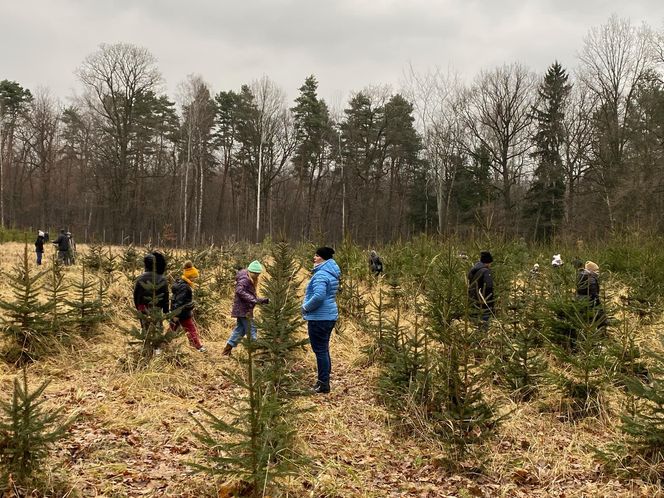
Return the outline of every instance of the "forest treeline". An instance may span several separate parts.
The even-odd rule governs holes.
[[[266,75],[237,89],[215,90],[198,75],[189,75],[180,83],[176,99],[162,93],[163,81],[155,58],[147,49],[126,43],[102,44],[82,62],[76,72],[78,95],[64,104],[44,88],[28,88],[0,73],[0,221],[3,227],[68,228],[81,239],[144,243],[150,240],[191,245],[228,239],[260,240],[282,234],[292,239],[340,240],[345,234],[357,242],[390,241],[421,233],[466,236],[482,229],[530,239],[591,237],[626,229],[662,233],[664,201],[664,32],[613,16],[603,25],[591,28],[579,49],[576,67],[568,68],[554,61],[539,74],[517,62],[484,70],[467,81],[451,73],[406,71],[400,91],[374,86],[353,93],[342,109],[332,109],[318,93],[318,81],[313,75],[306,78],[294,101]]]

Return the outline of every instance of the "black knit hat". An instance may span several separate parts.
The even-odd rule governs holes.
[[[328,260],[332,258],[335,252],[333,248],[325,246],[324,247],[320,247],[316,250],[315,254],[319,256],[323,259]]]
[[[481,251],[480,256],[480,262],[485,263],[483,264],[488,264],[493,262],[492,254],[488,251]]]

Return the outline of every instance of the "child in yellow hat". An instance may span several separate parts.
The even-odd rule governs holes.
[[[172,287],[171,311],[177,311],[177,315],[171,319],[170,326],[173,331],[177,330],[180,325],[185,329],[190,345],[200,352],[205,352],[208,350],[201,344],[196,323],[193,317],[193,311],[194,307],[192,290],[195,282],[199,275],[198,269],[194,267],[191,261],[187,261],[184,265],[183,273],[180,278],[175,281]]]

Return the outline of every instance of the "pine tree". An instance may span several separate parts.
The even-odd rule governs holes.
[[[550,376],[569,404],[570,416],[598,415],[604,407],[603,394],[610,380],[606,373],[610,367],[609,344],[606,332],[594,310],[584,302],[568,298],[568,300],[550,301],[549,305],[557,308],[557,314],[546,319],[546,326],[555,333],[550,344],[552,351],[560,360],[561,366],[557,372],[551,372]]]
[[[488,383],[487,372],[478,362],[485,357],[486,332],[483,328],[474,326],[469,320],[471,306],[468,301],[465,277],[465,269],[450,249],[447,254],[442,254],[431,263],[431,271],[426,283],[427,317],[431,331],[432,341],[437,341],[441,347],[432,363],[429,417],[436,422],[437,431],[458,455],[463,455],[469,445],[477,443],[489,436],[499,420],[495,414],[495,407],[484,398],[482,390]]]
[[[17,360],[21,362],[34,359],[46,346],[48,341],[53,337],[50,321],[51,303],[42,303],[39,298],[44,285],[43,280],[46,271],[39,271],[35,273],[31,267],[26,243],[22,260],[14,266],[11,272],[4,275],[11,288],[14,299],[11,301],[0,299],[0,308],[6,312],[1,318],[2,322],[2,331],[13,339],[20,352]]]
[[[534,140],[536,146],[532,156],[538,160],[538,165],[535,170],[533,183],[527,197],[527,206],[526,210],[534,225],[535,238],[548,241],[553,236],[563,217],[565,188],[562,158],[562,148],[564,137],[563,121],[565,114],[565,104],[572,87],[567,83],[568,75],[559,63],[555,62],[551,65],[539,87],[540,107],[533,110],[537,128]]]
[[[541,310],[543,305],[541,291],[536,288],[540,282],[536,277],[530,279],[524,286],[515,288],[506,306],[507,312],[505,321],[509,326],[505,328],[499,323],[500,332],[498,341],[500,354],[496,354],[494,369],[502,380],[512,390],[511,394],[514,399],[528,401],[535,395],[547,369],[547,364],[540,352],[544,342],[544,337],[542,333],[544,317]]]
[[[96,283],[86,271],[86,267],[83,263],[82,268],[81,280],[73,283],[73,289],[76,299],[68,299],[66,302],[70,309],[69,314],[69,318],[78,328],[81,334],[86,335],[90,335],[95,329],[98,324],[103,322],[107,319],[107,315],[104,304],[105,304],[106,286],[103,279],[98,279]]]
[[[13,396],[10,402],[0,400],[0,406],[4,415],[0,423],[0,468],[5,479],[10,472],[15,480],[23,485],[40,468],[40,464],[46,457],[51,446],[57,441],[64,437],[68,428],[74,420],[73,416],[65,421],[62,413],[63,407],[51,411],[44,409],[42,405],[44,400],[39,399],[48,385],[48,381],[44,382],[35,390],[30,392],[28,385],[27,373],[24,367],[21,383],[17,377],[14,382]]]
[[[296,339],[296,331],[301,321],[297,296],[298,282],[296,278],[297,268],[287,243],[278,243],[273,251],[273,263],[266,268],[270,278],[266,283],[264,291],[270,302],[264,306],[258,323],[259,339],[255,341],[246,336],[244,343],[247,355],[237,357],[244,369],[244,376],[224,371],[226,376],[243,390],[244,394],[237,402],[226,407],[226,411],[235,422],[230,423],[205,410],[206,423],[195,420],[200,431],[195,435],[212,453],[207,455],[208,464],[191,464],[194,468],[211,474],[232,477],[240,477],[249,484],[251,496],[264,496],[265,491],[278,479],[296,472],[295,464],[301,459],[294,450],[295,429],[294,422],[300,410],[294,406],[293,397],[298,391],[293,369],[295,351],[307,342]]]
[[[223,420],[207,410],[202,410],[207,420],[203,422],[192,416],[199,430],[194,436],[207,447],[206,464],[189,463],[196,470],[232,478],[239,478],[247,484],[244,496],[248,491],[251,497],[262,497],[272,482],[295,472],[287,458],[295,432],[290,422],[280,417],[280,409],[273,396],[266,396],[264,380],[258,371],[254,354],[255,342],[246,337],[243,341],[247,355],[240,360],[245,370],[245,376],[223,371],[223,375],[243,390],[245,394],[234,404],[230,404],[225,407],[226,416],[233,422]],[[276,433],[281,437],[275,438]]]
[[[370,343],[362,349],[363,353],[367,356],[369,363],[373,363],[381,358],[384,352],[384,337],[386,322],[386,317],[387,305],[385,293],[383,289],[383,285],[379,282],[377,290],[378,293],[377,298],[370,294],[369,309],[364,329],[370,332],[372,339]]]
[[[631,445],[649,462],[658,463],[664,462],[664,354],[650,349],[646,354],[651,361],[648,383],[632,376],[626,376],[625,381],[628,392],[636,401],[631,410],[621,415],[622,424],[621,429],[628,437]],[[659,336],[660,343],[664,346],[664,336]]]
[[[272,251],[272,263],[266,266],[266,272],[269,278],[263,285],[263,293],[269,300],[268,304],[261,306],[260,319],[257,320],[258,338],[256,349],[256,355],[263,363],[264,368],[274,369],[273,372],[276,382],[281,385],[286,375],[290,375],[290,369],[295,360],[294,353],[309,342],[297,338],[297,331],[302,322],[301,313],[301,304],[298,298],[297,293],[299,282],[296,275],[299,268],[295,261],[292,251],[288,244],[284,242],[278,242]]]
[[[65,298],[69,286],[64,279],[65,274],[63,266],[54,264],[46,276],[46,281],[44,287],[48,300],[48,305],[50,312],[50,326],[53,336],[57,337],[61,337],[67,333],[65,331],[67,323],[67,305]]]

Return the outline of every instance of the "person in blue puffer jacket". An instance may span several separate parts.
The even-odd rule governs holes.
[[[308,323],[308,334],[312,349],[316,356],[317,366],[317,381],[313,389],[317,393],[330,393],[331,358],[329,351],[329,344],[331,333],[338,318],[338,308],[336,302],[336,297],[341,271],[333,257],[335,250],[329,247],[320,247],[316,251],[313,259],[314,263],[313,274],[306,288],[302,309],[303,317]]]

